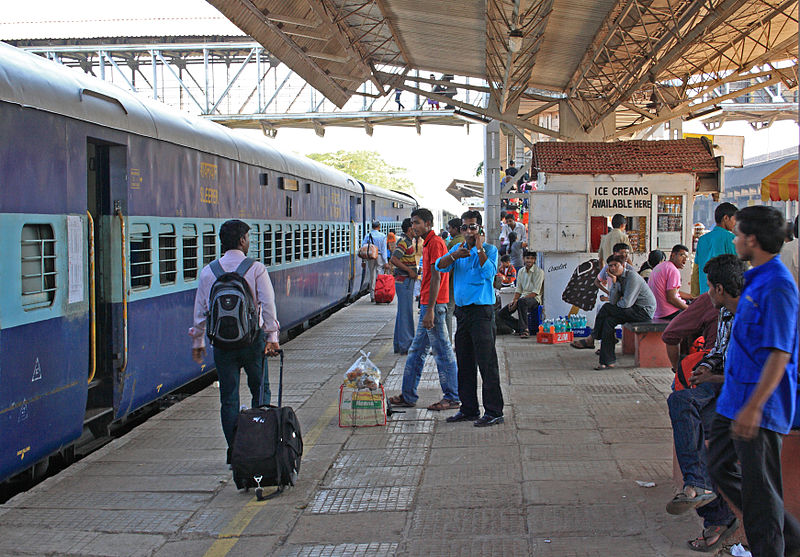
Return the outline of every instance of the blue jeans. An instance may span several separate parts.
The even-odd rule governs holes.
[[[397,312],[394,333],[394,353],[407,353],[414,338],[415,333],[413,317],[414,285],[416,281],[408,277],[402,282],[395,281],[395,287],[397,298]]]
[[[240,374],[240,369],[244,368],[247,378],[248,386],[252,397],[251,406],[256,407],[259,403],[259,396],[264,364],[264,351],[266,343],[266,334],[261,330],[255,341],[249,346],[243,348],[230,350],[220,349],[214,349],[214,359],[218,376],[221,408],[221,421],[224,434],[229,447],[232,447],[234,436],[234,428],[240,408],[239,388]],[[261,404],[269,404],[271,396],[268,379],[265,374],[264,379],[265,384],[264,399]]]
[[[704,382],[695,388],[672,392],[667,400],[672,427],[676,454],[683,477],[684,486],[692,486],[717,492],[709,473],[707,464],[708,456],[705,441],[709,436],[715,413],[716,401],[720,391],[720,386]],[[728,505],[722,497],[718,496],[714,501],[695,510],[704,520],[704,527],[715,525],[727,525],[732,521],[734,516]]]
[[[408,353],[404,371],[402,387],[402,396],[408,403],[415,403],[418,399],[417,390],[420,380],[428,348],[432,347],[438,370],[440,383],[445,399],[453,401],[459,401],[457,377],[458,373],[456,361],[449,339],[446,326],[446,320],[447,304],[436,304],[434,308],[435,316],[433,329],[427,329],[422,325],[428,306],[422,305],[420,311],[417,331]]]

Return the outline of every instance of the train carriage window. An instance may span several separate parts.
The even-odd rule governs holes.
[[[177,277],[177,237],[174,225],[170,224],[161,224],[160,227],[158,240],[159,246],[159,280],[160,284],[175,284]]]
[[[317,230],[317,256],[320,257],[326,255],[325,251],[324,237],[324,233],[325,225],[318,225]]]
[[[318,246],[317,225],[312,224],[310,227],[310,238],[311,250],[309,254],[310,259],[318,256]]]
[[[285,225],[284,239],[285,255],[285,262],[289,263],[294,260],[294,246],[293,225]]]
[[[302,225],[302,234],[303,240],[302,249],[302,253],[301,257],[304,259],[308,259],[312,256],[311,249],[311,231],[309,225],[305,224],[307,225]]]
[[[249,247],[248,256],[256,261],[261,261],[261,240],[260,227],[257,223],[250,227],[249,236],[250,243]]]
[[[27,311],[52,306],[56,290],[56,261],[54,232],[52,226],[48,224],[27,224],[22,227],[21,236],[21,302],[23,309]]]
[[[341,225],[336,225],[334,231],[334,253],[340,253],[341,249]]]
[[[216,259],[216,244],[217,246],[215,228],[213,224],[203,224],[203,266],[206,266]]]
[[[150,287],[152,279],[152,237],[150,227],[147,223],[134,223],[130,225],[129,247],[130,267],[130,282],[131,288],[135,290],[146,289]]]
[[[297,261],[301,259],[303,251],[302,234],[301,228],[299,224],[294,226],[294,260]]]
[[[346,230],[345,228],[344,246],[344,250],[345,252],[349,252],[352,241],[351,238],[351,232],[349,228],[347,228]]]
[[[324,240],[323,247],[324,245],[324,250],[323,254],[326,256],[331,254],[330,231],[331,225],[324,225]]]
[[[184,224],[182,232],[183,273],[184,281],[192,281],[196,279],[198,274],[198,237],[196,224]]]
[[[275,244],[274,259],[276,265],[280,265],[284,260],[284,240],[283,233],[281,225],[275,225],[274,232]]]
[[[271,226],[267,224],[268,225],[264,225],[263,234],[263,261],[264,265],[268,266],[272,266],[272,233]]]

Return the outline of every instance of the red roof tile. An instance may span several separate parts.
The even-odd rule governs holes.
[[[700,137],[680,140],[603,142],[540,142],[533,145],[534,166],[544,173],[561,174],[642,174],[665,173],[709,173],[717,171],[717,164],[713,155]]]

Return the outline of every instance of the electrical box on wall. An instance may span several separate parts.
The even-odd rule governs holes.
[[[531,194],[531,208],[529,226],[529,246],[537,251],[548,252],[584,252],[588,250],[588,195],[568,192],[554,192],[538,191]]]

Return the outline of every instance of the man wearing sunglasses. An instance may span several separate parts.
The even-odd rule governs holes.
[[[503,423],[503,399],[500,387],[498,362],[495,346],[495,334],[494,311],[495,296],[493,282],[498,266],[498,253],[494,246],[485,242],[480,212],[467,210],[462,216],[462,230],[466,239],[436,261],[436,269],[442,273],[451,272],[454,276],[455,315],[457,322],[455,337],[455,349],[458,368],[458,389],[461,405],[459,412],[447,418],[447,422],[473,421],[476,427],[485,427]],[[477,394],[477,373],[479,368],[481,374],[484,415],[480,416]]]

